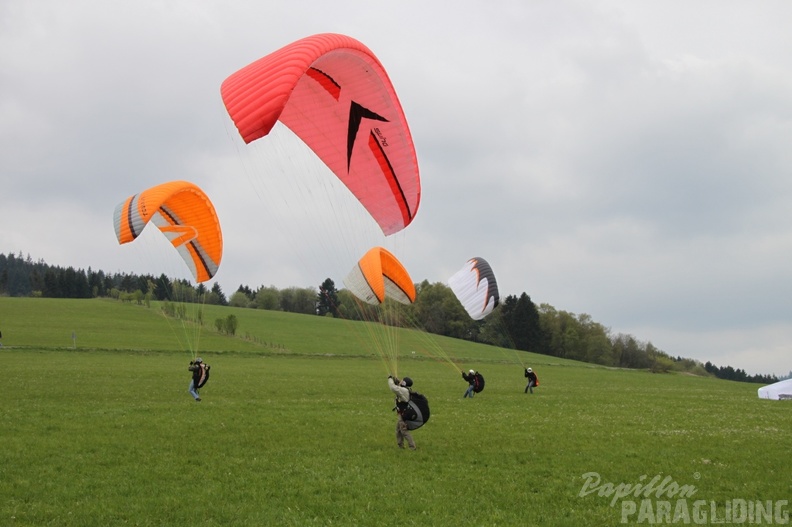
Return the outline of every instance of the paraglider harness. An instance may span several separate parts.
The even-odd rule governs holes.
[[[480,373],[476,372],[474,376],[474,392],[477,393],[483,391],[485,385],[485,381],[483,376]]]
[[[402,419],[406,423],[409,430],[413,430],[419,428],[429,420],[430,416],[430,412],[428,400],[424,395],[418,392],[414,392],[408,387],[409,395],[409,400],[405,402],[401,402],[397,400],[396,405],[393,409]]]

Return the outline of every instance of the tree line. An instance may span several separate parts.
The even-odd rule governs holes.
[[[435,334],[513,349],[532,352],[607,366],[650,370],[656,372],[679,371],[737,381],[769,384],[778,380],[774,375],[749,375],[743,370],[729,366],[721,367],[691,359],[673,356],[629,334],[615,333],[586,314],[577,314],[557,309],[549,304],[535,305],[527,293],[506,296],[490,315],[478,322],[470,318],[449,287],[442,283],[431,283],[426,280],[416,285],[416,301],[411,305],[393,306],[400,316],[382,322],[416,328]],[[0,254],[0,296],[36,296],[54,298],[85,298],[108,297],[141,303],[155,300],[167,302],[176,298],[181,302],[197,302],[246,308],[272,310],[358,320],[374,320],[381,314],[375,307],[362,304],[346,289],[338,290],[329,277],[317,289],[292,287],[281,290],[271,285],[254,289],[241,284],[228,300],[217,282],[209,290],[202,284],[194,286],[185,280],[171,279],[162,273],[159,277],[58,267],[17,254]],[[227,332],[235,319],[222,327],[215,322],[219,330]]]

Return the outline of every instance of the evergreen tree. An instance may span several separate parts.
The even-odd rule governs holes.
[[[338,318],[339,316],[338,308],[339,304],[338,294],[334,282],[328,277],[319,287],[319,292],[317,296],[316,309],[316,314],[320,316],[324,316],[330,313],[333,317]]]
[[[45,273],[43,282],[43,286],[42,293],[44,297],[57,298],[61,296],[58,282],[57,277],[53,269],[48,269]]]
[[[120,285],[120,289],[125,292],[132,293],[136,288],[136,280],[134,276],[125,274],[122,277]]]
[[[514,295],[509,295],[503,305],[503,321],[514,343],[515,349],[527,351],[541,352],[543,345],[542,331],[540,326],[539,313],[535,305],[524,291],[518,299]]]
[[[220,283],[215,282],[212,287],[211,292],[212,293],[211,298],[214,302],[207,302],[210,303],[215,303],[219,305],[226,306],[228,305],[228,302],[219,284]]]
[[[204,283],[202,282],[195,287],[197,301],[200,303],[206,303],[206,298],[208,291]]]
[[[163,273],[155,282],[155,296],[158,301],[170,300],[173,296],[173,287],[171,282],[169,278]]]
[[[0,294],[6,294],[8,291],[8,258],[4,254],[0,253]]]
[[[240,285],[237,290],[237,292],[241,292],[242,293],[247,297],[248,301],[253,301],[255,296],[255,293],[246,285]]]
[[[7,265],[7,293],[11,296],[29,296],[32,291],[30,283],[29,274],[27,271],[24,259],[20,253],[16,258],[13,254],[9,254]]]

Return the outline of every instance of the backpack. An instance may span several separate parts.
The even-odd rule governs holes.
[[[483,391],[485,385],[485,381],[483,376],[479,373],[475,373],[474,380],[474,392],[477,393]]]
[[[414,430],[419,428],[429,420],[430,416],[430,412],[428,400],[423,394],[416,392],[411,392],[409,401],[404,409],[400,411],[402,418],[407,425],[408,430]]]

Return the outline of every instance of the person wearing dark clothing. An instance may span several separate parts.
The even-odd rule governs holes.
[[[200,357],[191,362],[187,370],[192,372],[192,377],[189,388],[189,392],[194,398],[196,402],[200,402],[201,400],[198,390],[200,388],[205,384],[208,379],[210,366],[204,363]]]
[[[525,389],[524,393],[529,393],[527,392],[533,393],[533,388],[539,385],[538,378],[535,372],[530,367],[525,369],[524,377],[528,379]]]
[[[475,384],[475,371],[471,369],[468,373],[462,372],[463,379],[469,383],[469,385],[463,397],[464,398],[468,397],[473,398],[475,391],[474,392]]]

